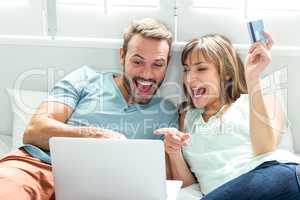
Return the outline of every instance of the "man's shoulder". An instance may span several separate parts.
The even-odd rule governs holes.
[[[89,82],[93,82],[98,80],[109,81],[110,81],[112,76],[119,73],[118,70],[100,70],[96,68],[85,65],[75,70],[68,75],[66,77],[69,79],[74,79]]]
[[[65,76],[62,80],[65,80],[73,82],[77,82],[88,81],[90,79],[91,79],[95,78],[98,74],[95,70],[88,66],[84,66],[80,67],[75,70],[74,70]]]
[[[117,70],[109,70],[99,69],[85,65],[81,67],[74,71],[75,72],[79,73],[86,76],[112,76],[113,74],[117,74],[120,72]]]
[[[177,107],[175,103],[169,99],[167,98],[160,97],[156,99],[156,102],[159,107],[156,109],[158,110],[157,119],[162,124],[167,126],[165,127],[178,127],[178,120],[179,116]]]

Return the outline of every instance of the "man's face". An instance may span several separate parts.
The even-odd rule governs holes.
[[[168,56],[169,50],[169,46],[166,40],[161,40],[146,38],[136,33],[131,39],[128,44],[127,52],[125,55],[124,49],[121,49],[120,52],[121,61],[124,68],[124,72],[123,81],[128,92],[134,103],[139,103],[143,104],[148,103],[156,92],[163,80],[166,72],[167,66]]]

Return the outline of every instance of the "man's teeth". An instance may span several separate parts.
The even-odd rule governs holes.
[[[153,82],[145,81],[138,80],[137,83],[142,85],[145,86],[150,86],[154,83]]]

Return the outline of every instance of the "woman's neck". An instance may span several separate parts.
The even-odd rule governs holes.
[[[222,101],[218,101],[204,108],[204,112],[202,113],[202,117],[205,122],[207,122],[209,119],[211,117],[220,111],[222,111],[224,108],[226,104],[221,102]]]

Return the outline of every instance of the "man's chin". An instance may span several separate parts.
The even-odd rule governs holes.
[[[134,99],[135,103],[140,104],[146,104],[150,102],[154,95],[155,94],[150,94],[152,95],[136,95]]]

